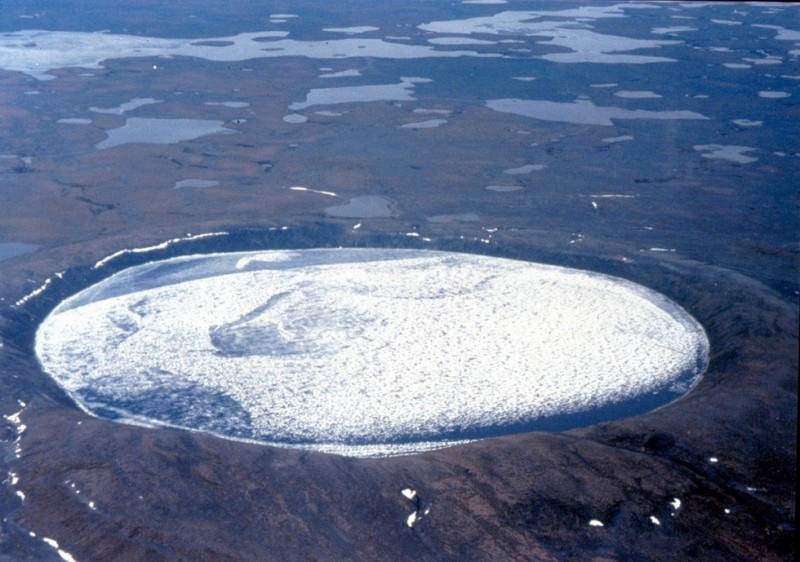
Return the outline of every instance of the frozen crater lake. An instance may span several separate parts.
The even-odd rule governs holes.
[[[43,321],[36,336],[36,352],[43,367],[87,413],[124,422],[198,430],[236,439],[357,456],[408,454],[514,432],[575,427],[646,411],[680,397],[698,381],[707,364],[709,344],[703,329],[684,309],[658,293],[622,279],[585,271],[485,256],[434,251],[383,249],[313,249],[194,255],[145,264],[124,270],[65,300]]]

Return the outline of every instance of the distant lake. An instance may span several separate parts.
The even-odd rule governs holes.
[[[112,234],[151,240],[151,247],[209,232],[216,248],[234,227],[283,228],[294,223],[329,221],[355,237],[382,234],[434,249],[444,240],[460,240],[500,255],[509,244],[534,246],[553,255],[587,255],[624,264],[670,259],[760,271],[759,257],[741,261],[739,244],[782,244],[797,213],[779,201],[791,194],[798,168],[796,103],[798,98],[796,7],[771,5],[526,3],[516,2],[412,3],[393,13],[359,3],[321,7],[300,2],[268,14],[256,5],[210,8],[191,3],[158,8],[164,17],[146,18],[141,4],[121,5],[119,10],[42,8],[12,2],[0,24],[0,65],[15,112],[0,137],[0,186],[17,194],[6,203],[4,219],[40,226],[1,230],[0,258],[7,260],[38,249],[92,237],[97,264],[136,249],[112,240]],[[766,280],[784,292],[793,290],[779,274]],[[16,302],[22,305],[42,291],[35,285]]]
[[[507,444],[554,442],[595,431],[621,439],[594,461],[692,433],[672,468],[646,455],[654,474],[676,474],[688,456],[721,455],[692,476],[721,474],[758,495],[774,450],[786,447],[754,412],[785,413],[779,371],[794,359],[780,306],[797,305],[800,162],[800,4],[762,3],[468,0],[213,2],[3,0],[0,10],[0,402],[4,423],[0,462],[6,484],[0,557],[82,559],[92,543],[96,558],[110,543],[94,541],[98,515],[128,511],[110,478],[87,478],[80,496],[77,458],[93,470],[125,449],[142,464],[115,467],[140,485],[164,459],[126,438],[139,430],[103,420],[198,430],[235,439],[359,455],[409,453],[512,433],[566,430],[620,420],[562,435],[528,436],[464,447],[498,452]],[[180,437],[194,462],[207,452],[237,464],[247,445],[156,428],[153,442]],[[397,473],[463,478],[424,460],[461,454],[453,448],[397,462]],[[263,513],[215,540],[224,543],[274,537],[279,511],[267,533]],[[755,451],[771,452],[740,472],[717,445],[760,431],[774,440],[734,445],[742,467]],[[176,504],[167,480],[151,504],[135,505],[131,521],[159,521],[155,506]],[[318,456],[305,475],[343,461],[319,483],[356,482],[343,459]],[[722,496],[699,489],[692,516],[706,520],[720,515]],[[377,251],[384,258],[322,267],[319,256]],[[447,253],[431,270],[395,257],[405,251]],[[321,494],[306,497],[318,523],[306,520],[310,534],[329,524]],[[235,486],[262,486],[240,473],[232,487],[213,489],[220,502],[242,497]],[[653,526],[615,503],[612,525]],[[352,494],[353,505],[375,496],[380,469]],[[705,411],[715,395],[741,399],[729,413]],[[750,536],[787,537],[774,516]],[[187,525],[170,545],[193,545],[201,526]],[[27,444],[52,442],[45,468]],[[530,497],[508,495],[492,492],[530,512]],[[277,271],[280,255],[309,266]],[[510,283],[519,267],[537,273],[525,283]],[[66,420],[75,420],[63,436],[46,434]],[[267,454],[287,460],[294,452],[260,447]],[[329,527],[354,549],[352,537],[341,527]],[[551,267],[565,275],[558,281],[542,280]],[[453,396],[459,385],[472,389],[468,400]],[[54,511],[40,499],[83,511]],[[597,282],[580,290],[563,290],[580,280]],[[486,473],[477,468],[470,480],[484,486]],[[574,481],[584,490],[594,487],[593,476]],[[562,378],[546,379],[565,365],[573,370]],[[519,490],[551,496],[526,482]],[[222,517],[226,510],[206,510],[202,518]],[[556,345],[539,345],[554,328]],[[164,277],[139,276],[152,266]],[[221,253],[220,262],[192,256]],[[543,462],[548,476],[563,468]],[[408,534],[396,548],[412,548]],[[368,288],[386,297],[372,302]]]

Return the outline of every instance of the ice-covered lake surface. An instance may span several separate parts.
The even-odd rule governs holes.
[[[229,11],[194,0],[152,8],[121,1],[113,12],[92,0],[74,7],[7,0],[0,11],[0,255],[2,302],[24,306],[43,292],[48,275],[132,246],[231,227],[270,228],[322,220],[353,233],[407,236],[436,248],[440,240],[474,242],[499,255],[512,244],[545,249],[552,255],[597,256],[634,269],[652,259],[733,269],[795,295],[800,75],[800,10],[796,4],[473,1],[380,3],[357,0],[335,3],[296,0],[267,11],[261,3],[244,1]],[[39,348],[51,373],[81,404],[103,415],[168,423],[265,441],[380,452],[400,451],[409,443],[441,443],[532,428],[534,419],[561,428],[643,411],[668,401],[693,384],[704,355],[695,324],[655,294],[597,275],[471,257],[413,258],[387,252],[385,256],[316,263],[307,252],[254,261],[240,270],[220,257],[191,266],[223,271],[150,287],[142,303],[109,281],[79,296],[115,294],[70,310],[62,305],[44,326]],[[55,327],[73,317],[94,317],[106,330],[67,345],[80,331]],[[15,267],[20,259],[72,245],[82,248],[49,259],[47,273]],[[189,321],[172,325],[156,304],[177,311],[195,286],[201,286]],[[370,282],[385,308],[371,306],[360,277],[365,263],[379,275]],[[452,398],[460,375],[476,377],[468,399]],[[497,379],[533,386],[512,401]],[[269,400],[263,398],[258,373],[268,373]],[[120,273],[143,283],[147,268]],[[660,337],[676,337],[674,345],[658,347]],[[431,384],[433,370],[451,384]],[[366,349],[388,364],[365,361]],[[497,279],[483,271],[513,269]],[[108,364],[132,365],[123,375]],[[406,275],[426,282],[402,286]],[[589,421],[579,412],[603,410]],[[494,289],[477,299],[479,285]],[[521,298],[528,288],[542,298]],[[372,403],[370,383],[381,389]]]
[[[36,350],[43,367],[85,410],[100,416],[136,423],[172,425],[236,438],[359,456],[413,453],[504,433],[551,427],[555,419],[562,428],[605,420],[613,410],[643,400],[665,402],[686,392],[699,378],[707,362],[708,344],[703,328],[679,306],[651,290],[614,277],[572,269],[463,253],[389,249],[304,249],[189,256],[145,264],[121,272],[65,300],[44,322],[37,333]]]

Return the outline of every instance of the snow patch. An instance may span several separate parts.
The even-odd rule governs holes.
[[[540,171],[546,169],[548,165],[540,164],[528,164],[518,167],[510,168],[503,171],[503,173],[511,175],[521,175],[528,174],[534,171]]]
[[[206,233],[195,235],[190,234],[185,237],[172,239],[153,246],[120,250],[96,262],[92,269],[98,269],[117,258],[123,255],[134,253],[147,253],[155,250],[164,249],[176,243],[187,241],[197,240],[210,237],[221,236],[227,235],[229,232],[221,232]]]
[[[745,127],[754,127],[763,125],[763,121],[759,120],[741,119],[736,119],[731,122],[737,125]]]
[[[320,78],[331,78],[352,77],[356,77],[361,76],[361,72],[356,69],[348,69],[343,71],[335,72],[330,72],[323,74],[319,75]]]
[[[781,99],[790,97],[792,95],[788,92],[782,91],[774,91],[768,90],[766,91],[759,91],[758,94],[759,97],[769,99]]]
[[[328,196],[337,197],[338,195],[334,192],[322,190],[309,189],[309,188],[302,186],[291,186],[288,190],[296,191],[300,191],[320,194]]]
[[[14,304],[17,306],[21,306],[23,305],[46,290],[48,286],[52,283],[52,278],[47,278],[43,284],[39,287],[21,298]]]
[[[611,137],[607,137],[600,140],[605,143],[614,143],[625,142],[633,140],[635,138],[631,135],[620,135],[622,136]]]

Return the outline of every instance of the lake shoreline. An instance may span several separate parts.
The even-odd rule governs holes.
[[[435,560],[469,555],[476,536],[483,552],[542,553],[604,553],[663,560],[678,553],[700,557],[727,555],[782,559],[790,553],[793,453],[790,436],[796,405],[792,391],[796,361],[791,352],[797,317],[791,305],[757,282],[720,269],[653,260],[634,265],[590,256],[560,256],[561,263],[605,264],[606,272],[619,272],[668,296],[689,310],[708,331],[712,359],[703,380],[687,396],[648,414],[563,433],[531,433],[497,438],[418,455],[380,459],[356,459],[232,442],[193,432],[125,426],[87,416],[69,402],[39,368],[29,352],[8,339],[8,314],[3,314],[4,355],[17,379],[24,379],[30,398],[19,417],[27,427],[20,441],[22,456],[9,464],[21,476],[22,502],[4,501],[10,521],[22,529],[48,530],[78,560],[110,551],[123,558],[157,555],[156,547],[125,538],[137,528],[146,530],[174,555],[186,558],[212,552],[219,558],[254,555],[260,551],[328,557],[412,556]],[[403,522],[407,508],[399,491],[409,485],[434,502],[429,515],[419,521],[411,534]],[[321,225],[294,229],[308,243],[309,232],[323,232],[334,247],[353,234],[341,226]],[[542,257],[543,251],[510,245],[501,253]],[[378,233],[359,239],[368,246],[388,237]],[[709,519],[720,525],[712,538],[706,531]],[[415,245],[404,236],[387,236],[399,244]],[[280,244],[287,247],[287,230],[277,230]],[[200,530],[211,523],[217,530],[212,538]],[[457,239],[434,246],[469,245]],[[77,497],[66,482],[75,483],[84,499]],[[589,528],[589,520],[603,521],[604,528]],[[681,509],[669,508],[674,498],[682,500]],[[489,535],[473,535],[481,528],[494,529]],[[227,506],[209,512],[202,505]],[[370,514],[353,521],[349,513]],[[654,537],[652,541],[635,540],[643,534]],[[119,257],[118,267],[135,256]],[[284,497],[278,504],[266,498]],[[562,467],[570,466],[568,481]]]

